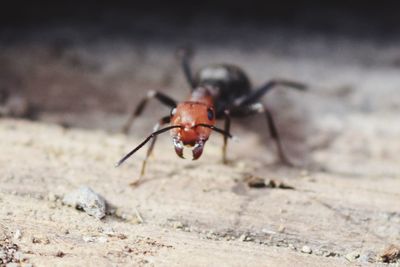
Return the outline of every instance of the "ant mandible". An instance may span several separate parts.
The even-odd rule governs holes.
[[[126,160],[151,140],[145,159],[142,165],[140,177],[144,175],[147,161],[152,152],[158,135],[170,131],[177,156],[183,158],[183,146],[193,147],[192,153],[194,161],[202,155],[204,146],[213,130],[223,135],[222,160],[227,164],[226,151],[228,138],[232,137],[230,131],[231,117],[244,117],[261,113],[265,114],[270,133],[276,144],[279,158],[282,163],[292,166],[283,150],[278,131],[271,113],[259,99],[276,86],[284,86],[303,91],[307,89],[305,84],[282,79],[272,80],[253,90],[249,79],[242,69],[234,65],[228,64],[209,65],[201,69],[193,76],[190,64],[191,54],[189,50],[182,48],[180,55],[182,68],[186,79],[190,86],[191,92],[189,99],[179,103],[170,97],[158,91],[149,91],[146,97],[142,99],[123,127],[123,132],[127,134],[131,125],[136,118],[141,115],[149,100],[154,98],[172,109],[169,116],[162,117],[154,127],[154,132],[135,148],[122,158],[117,164],[118,167]],[[224,129],[216,128],[216,119],[224,119]],[[171,124],[170,126],[160,129],[162,125]]]

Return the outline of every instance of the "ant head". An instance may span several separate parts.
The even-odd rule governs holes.
[[[187,146],[194,147],[192,152],[193,154],[193,160],[198,159],[202,154],[205,142],[207,141],[215,124],[215,112],[213,108],[203,103],[197,102],[183,102],[171,111],[171,125],[180,126],[182,127],[172,129],[171,133],[177,155],[183,158],[183,146]]]

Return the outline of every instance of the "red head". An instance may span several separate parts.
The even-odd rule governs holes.
[[[193,160],[198,159],[202,154],[205,142],[207,141],[215,124],[215,113],[214,108],[202,102],[187,101],[181,103],[171,111],[171,124],[175,126],[182,126],[178,128],[171,129],[171,134],[177,155],[183,158],[183,146],[188,146],[193,147]]]

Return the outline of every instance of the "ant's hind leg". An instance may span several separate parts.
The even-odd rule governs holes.
[[[224,127],[224,131],[228,133],[230,132],[230,123],[231,125],[230,112],[227,110],[224,111],[225,120]],[[226,154],[227,149],[228,137],[227,135],[224,135],[224,141],[222,149],[222,160],[224,164],[226,164],[228,163]]]
[[[278,86],[282,86],[301,91],[303,91],[307,90],[307,86],[305,84],[297,82],[286,80],[279,79],[277,80],[272,80],[268,82],[262,86],[257,89],[256,89],[249,94],[242,98],[240,98],[236,101],[235,102],[235,106],[238,107],[242,106],[242,107],[250,105],[258,101],[263,96],[272,89]]]
[[[130,183],[130,185],[135,186],[139,185],[142,177],[144,176],[148,159],[151,155],[154,148],[155,143],[157,139],[157,136],[154,136],[148,148],[146,156],[142,164],[141,170],[140,174],[139,179]],[[164,125],[168,123],[170,123],[170,116],[164,116],[154,127],[154,131],[158,131],[162,125]]]
[[[268,125],[270,132],[271,137],[274,139],[278,150],[278,155],[280,159],[281,162],[286,165],[289,166],[293,167],[294,166],[290,161],[284,152],[280,138],[277,128],[272,115],[270,111],[264,107],[264,109],[267,120]]]
[[[255,103],[250,105],[233,109],[231,112],[232,116],[236,116],[241,117],[257,114],[264,113],[266,117],[271,137],[273,138],[276,144],[277,148],[278,155],[281,162],[286,165],[292,167],[294,166],[290,161],[284,152],[279,134],[275,122],[271,113],[265,106],[264,104],[260,103]]]
[[[184,47],[178,50],[178,57],[180,58],[181,64],[182,69],[185,77],[191,88],[193,91],[195,88],[195,83],[192,70],[190,65],[190,61],[193,55],[193,52],[191,48],[189,47]]]
[[[152,90],[148,92],[146,97],[141,100],[136,108],[131,114],[127,121],[124,125],[121,130],[122,133],[127,134],[129,133],[129,130],[133,122],[137,117],[141,115],[149,100],[155,98],[161,102],[163,104],[172,108],[176,107],[177,104],[175,100],[174,100],[168,96],[162,93],[157,91]]]

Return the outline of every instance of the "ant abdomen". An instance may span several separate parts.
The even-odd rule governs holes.
[[[228,64],[216,64],[204,67],[197,72],[194,78],[195,83],[196,87],[201,86],[212,86],[218,89],[217,99],[225,102],[229,103],[238,98],[249,93],[251,89],[251,84],[249,79],[242,69],[234,65]]]

